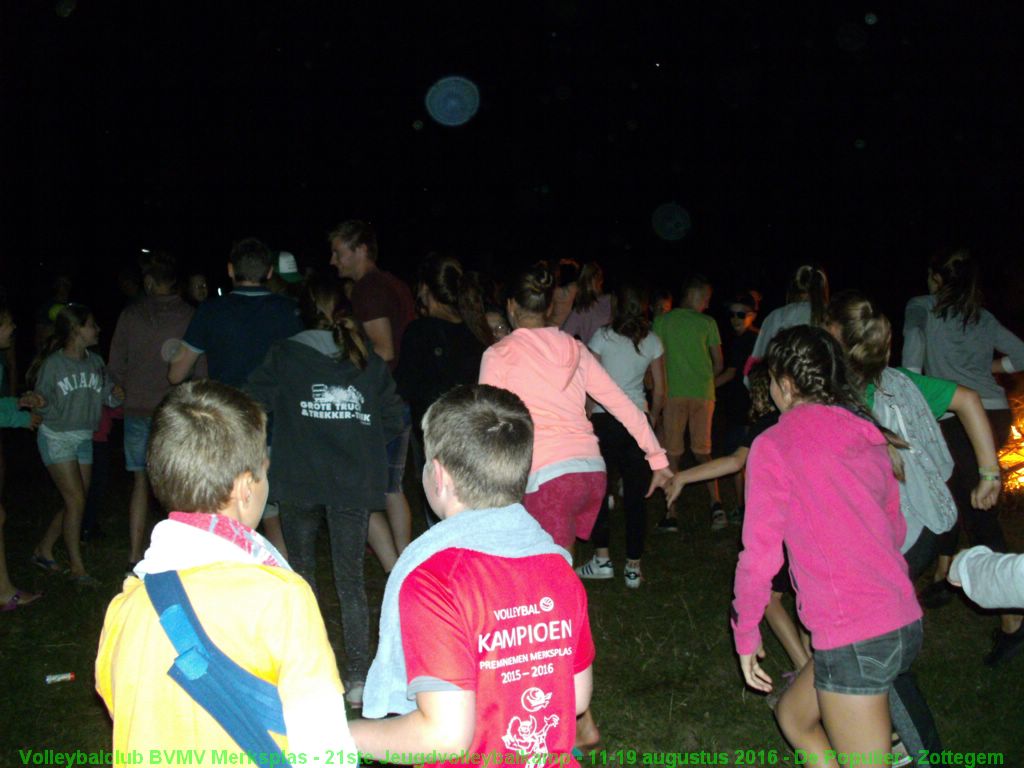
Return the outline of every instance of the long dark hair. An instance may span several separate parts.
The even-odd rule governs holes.
[[[89,307],[78,303],[69,303],[61,306],[54,320],[54,330],[33,361],[26,374],[26,381],[29,387],[33,387],[40,368],[45,359],[55,352],[65,347],[75,332],[86,324],[92,313]]]
[[[983,303],[978,264],[968,249],[959,249],[949,253],[941,253],[932,258],[929,270],[942,281],[936,293],[935,315],[944,319],[948,316],[961,319],[965,328],[969,324],[978,322]]]
[[[631,340],[637,352],[640,352],[639,345],[650,332],[650,323],[648,319],[648,302],[646,293],[634,285],[624,284],[618,290],[616,296],[616,304],[611,327],[614,332]]]
[[[874,424],[886,438],[894,474],[899,480],[904,480],[903,463],[896,450],[909,448],[908,444],[896,434],[882,427],[866,408],[858,393],[849,380],[844,353],[838,342],[824,329],[806,325],[783,329],[770,342],[767,352],[768,369],[773,379],[789,378],[801,399],[806,402],[843,407]]]
[[[587,262],[580,271],[577,282],[578,290],[574,300],[574,309],[578,311],[586,311],[596,303],[600,296],[600,292],[603,286],[603,270],[597,262]]]
[[[475,337],[486,347],[494,342],[492,331],[486,321],[481,281],[478,273],[465,271],[460,261],[453,256],[431,253],[422,264],[419,271],[419,281],[427,290],[435,300],[455,311]]]
[[[868,384],[878,382],[884,369],[888,366],[892,334],[890,321],[871,301],[859,292],[851,290],[836,295],[830,302],[826,317],[827,324],[838,329],[841,343],[845,351],[848,364],[848,378],[858,393],[863,393]]]
[[[316,330],[330,330],[334,340],[340,351],[338,358],[346,358],[359,369],[365,369],[368,358],[368,346],[360,325],[353,315],[350,302],[345,295],[342,282],[334,277],[312,276],[303,284],[299,302],[300,315],[307,329]]]
[[[822,267],[812,264],[806,264],[797,268],[791,278],[787,291],[787,303],[791,303],[805,299],[811,304],[811,325],[822,325],[825,320],[825,315],[829,299],[829,285],[827,275]]]

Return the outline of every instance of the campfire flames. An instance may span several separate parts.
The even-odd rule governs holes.
[[[1011,406],[1015,421],[1011,429],[1010,439],[1005,447],[1000,451],[999,460],[1004,476],[1004,490],[1008,492],[1016,492],[1024,489],[1024,395],[1012,398]]]

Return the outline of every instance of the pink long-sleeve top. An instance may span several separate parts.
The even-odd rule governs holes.
[[[604,466],[594,432],[585,412],[585,402],[588,394],[621,422],[643,451],[651,468],[657,470],[668,466],[666,455],[650,427],[645,414],[636,407],[583,344],[557,329],[548,327],[536,329],[520,328],[485,351],[481,364],[479,382],[513,391],[525,402],[534,423],[534,449],[528,493],[550,479],[573,472],[603,470]]]
[[[900,549],[907,527],[900,512],[898,484],[893,474],[884,436],[873,424],[840,407],[803,403],[783,414],[777,424],[753,442],[747,464],[747,499],[740,557],[735,576],[732,626],[736,650],[741,654],[755,653],[761,641],[758,626],[769,600],[771,579],[783,564],[783,542],[789,554],[790,572],[797,594],[798,615],[811,633],[814,648],[825,650],[876,637],[911,623],[922,616]]]

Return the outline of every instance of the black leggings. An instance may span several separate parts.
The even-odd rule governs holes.
[[[954,470],[949,482],[949,486],[958,509],[960,523],[963,527],[971,545],[986,545],[995,552],[1006,552],[1007,545],[998,517],[998,506],[989,510],[979,510],[971,507],[970,496],[979,479],[979,469],[974,451],[966,432],[958,418],[950,418],[939,422],[954,462]],[[1007,409],[986,411],[992,430],[997,450],[1008,441],[1012,424],[1012,412]],[[951,556],[955,554],[958,540],[959,529],[956,527],[939,536],[938,551],[940,555]]]
[[[598,438],[601,453],[608,469],[617,468],[623,481],[623,503],[626,519],[626,555],[628,559],[638,560],[643,556],[646,528],[645,495],[651,479],[651,472],[643,452],[629,433],[615,417],[606,413],[595,413],[592,420],[595,433]],[[608,502],[606,493],[591,537],[594,547],[606,548],[610,539]]]

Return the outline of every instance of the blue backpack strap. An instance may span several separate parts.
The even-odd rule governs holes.
[[[178,654],[167,674],[214,718],[245,752],[251,755],[268,754],[281,755],[282,751],[268,732],[286,734],[281,701],[276,687],[248,672],[227,656],[209,639],[196,615],[176,571],[145,575],[144,584],[164,630]],[[277,762],[279,766],[289,767],[289,762]]]

